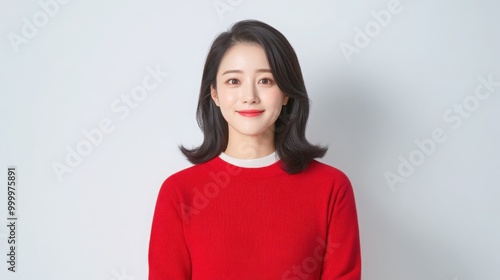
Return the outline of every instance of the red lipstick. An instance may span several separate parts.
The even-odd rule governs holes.
[[[241,115],[247,117],[254,117],[259,115],[263,112],[265,111],[261,110],[242,110],[240,111],[236,111]]]

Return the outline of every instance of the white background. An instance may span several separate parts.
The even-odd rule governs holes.
[[[499,1],[404,0],[342,1],[152,1],[70,1],[50,6],[47,13],[38,1],[1,1],[0,79],[0,169],[1,190],[0,213],[0,279],[147,280],[147,254],[151,221],[157,194],[162,181],[171,174],[190,165],[176,146],[182,144],[189,148],[201,144],[202,136],[194,118],[204,60],[213,39],[236,21],[251,18],[261,20],[280,30],[288,39],[298,54],[311,102],[307,136],[312,143],[329,145],[328,153],[321,161],[343,170],[351,179],[355,192],[361,232],[363,280],[438,280],[497,279],[500,256],[499,124],[500,86],[479,88],[487,97],[479,100],[473,96],[482,78],[500,82],[499,30]],[[7,272],[7,168],[11,164],[18,168],[17,209],[17,273]],[[68,149],[74,149],[86,139],[82,132],[96,130],[103,119],[110,121],[114,129],[103,137],[60,181],[53,167],[54,163],[67,164]],[[113,102],[123,107],[121,96],[129,96],[155,66],[168,74],[126,116],[112,109]],[[419,165],[391,188],[384,175],[387,171],[399,176],[400,157],[408,160],[412,152]],[[445,139],[423,158],[415,141],[430,138],[435,128],[442,129]],[[385,22],[375,20],[389,6],[398,8]],[[461,116],[455,108],[465,100],[470,111]],[[347,44],[357,52],[349,54],[342,51]],[[363,44],[359,30],[370,33]],[[36,23],[35,30],[25,26]]]

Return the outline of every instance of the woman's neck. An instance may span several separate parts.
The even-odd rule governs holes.
[[[224,153],[231,157],[241,159],[255,159],[264,157],[269,155],[275,151],[274,138],[274,132],[271,130],[269,130],[257,136],[242,135],[237,133],[229,133],[229,141]]]
[[[265,157],[275,152],[275,149],[263,149],[265,148],[259,149],[255,148],[252,146],[246,145],[242,145],[237,149],[231,149],[229,148],[224,151],[225,154],[233,158],[242,159],[256,159],[260,158]]]

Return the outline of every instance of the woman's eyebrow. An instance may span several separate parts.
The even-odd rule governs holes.
[[[230,73],[243,73],[243,71],[241,70],[229,70],[225,71],[222,75],[222,76]],[[271,69],[258,69],[254,72],[260,73],[263,72],[267,72],[271,73],[272,72]]]

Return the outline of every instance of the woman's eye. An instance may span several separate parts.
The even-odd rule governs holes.
[[[266,78],[265,78],[260,80],[262,84],[268,84],[266,85],[271,84],[274,82],[270,79]]]
[[[228,82],[228,84],[234,85],[232,84],[237,84],[240,82],[236,79],[230,79],[226,82]]]

